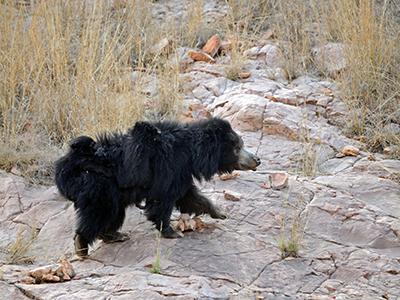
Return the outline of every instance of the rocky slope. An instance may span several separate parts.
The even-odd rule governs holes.
[[[400,295],[400,180],[400,161],[387,159],[382,155],[359,151],[341,154],[343,147],[350,145],[362,149],[362,144],[346,137],[339,127],[347,111],[333,82],[321,78],[302,76],[289,83],[281,66],[285,63],[274,44],[265,43],[247,51],[246,69],[251,77],[235,81],[225,78],[224,66],[230,63],[226,57],[216,58],[216,63],[194,62],[181,74],[185,96],[186,111],[184,119],[196,119],[212,115],[226,118],[243,137],[246,145],[263,160],[257,172],[237,172],[238,176],[224,181],[217,177],[208,183],[199,183],[203,192],[227,212],[229,219],[221,221],[202,217],[207,226],[200,231],[186,232],[184,238],[175,240],[158,239],[156,232],[138,208],[129,209],[123,230],[130,233],[130,241],[108,245],[98,242],[91,250],[89,259],[82,261],[73,258],[74,211],[71,204],[60,196],[55,187],[31,186],[20,177],[0,171],[0,261],[0,293],[4,298],[17,299],[296,299],[397,299]],[[29,269],[56,261],[64,256],[71,260],[77,276],[70,281],[61,283],[29,284],[20,282]],[[299,248],[297,256],[282,258],[282,242],[291,238]],[[156,260],[157,247],[160,252],[161,274],[152,273],[149,266]],[[343,60],[335,54],[339,61],[329,66],[342,67]],[[33,265],[18,263],[33,259]]]

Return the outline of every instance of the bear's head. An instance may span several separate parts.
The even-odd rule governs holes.
[[[220,138],[221,153],[219,161],[218,172],[221,173],[229,173],[235,170],[256,170],[257,166],[261,164],[260,158],[246,150],[242,139],[232,128],[228,121],[217,118],[214,118],[211,122],[215,124],[211,125],[218,130]]]

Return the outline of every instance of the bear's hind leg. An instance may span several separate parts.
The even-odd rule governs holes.
[[[226,215],[221,212],[213,203],[199,192],[195,186],[191,186],[193,187],[186,193],[184,197],[177,201],[176,207],[179,209],[181,213],[186,213],[190,214],[194,213],[197,216],[203,214],[209,214],[212,218],[217,219],[226,219]]]
[[[108,243],[123,242],[129,239],[129,235],[118,231],[122,226],[125,218],[125,209],[124,207],[120,207],[119,212],[114,219],[110,221],[110,224],[108,228],[97,237],[103,241],[103,242]]]
[[[74,242],[75,252],[79,257],[83,257],[83,258],[88,256],[89,244],[89,243],[83,236],[78,233],[76,233],[74,237]]]
[[[89,245],[93,243],[97,237],[99,237],[101,233],[108,232],[108,229],[117,229],[121,226],[125,216],[124,209],[121,205],[117,188],[108,181],[102,177],[88,176],[87,184],[80,194],[75,204],[78,217],[78,222],[76,232],[74,239],[75,247],[75,251],[78,256],[85,257],[88,255],[88,251]]]
[[[88,256],[89,245],[93,243],[99,231],[95,223],[96,218],[90,213],[90,209],[79,209],[79,207],[77,211],[78,215],[78,223],[74,239],[75,251],[78,256],[83,257]]]

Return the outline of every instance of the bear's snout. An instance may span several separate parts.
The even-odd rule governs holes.
[[[257,167],[258,166],[262,163],[261,162],[260,158],[243,148],[240,152],[239,156],[238,169],[241,170],[251,170],[255,171]]]

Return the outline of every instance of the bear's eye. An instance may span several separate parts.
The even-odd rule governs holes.
[[[239,155],[240,151],[241,151],[241,147],[239,146],[235,146],[234,149],[234,153],[235,155]]]

